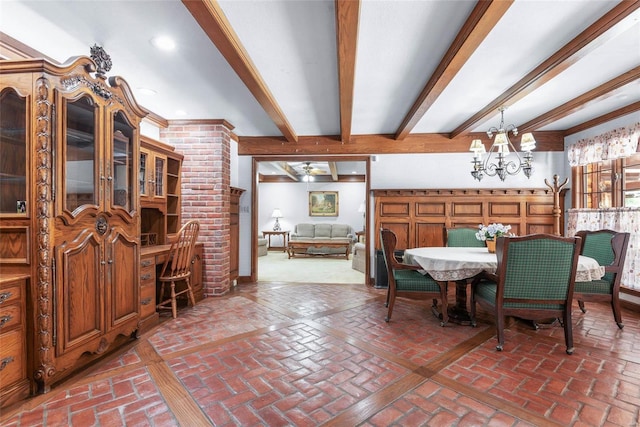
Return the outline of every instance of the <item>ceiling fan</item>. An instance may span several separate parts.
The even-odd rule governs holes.
[[[302,170],[304,175],[302,179],[303,181],[308,183],[315,180],[314,175],[317,175],[322,174],[327,172],[325,171],[311,166],[311,162],[304,162],[304,166],[302,166]]]
[[[308,176],[323,174],[327,173],[326,171],[315,167],[311,166],[311,162],[304,162],[304,166],[302,168],[304,174]]]

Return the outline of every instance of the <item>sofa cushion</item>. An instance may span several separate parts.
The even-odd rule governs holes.
[[[315,227],[315,237],[318,238],[330,238],[332,237],[331,233],[332,225],[330,224],[316,224]]]
[[[315,237],[315,225],[313,224],[298,224],[296,227],[296,233],[298,237],[307,238],[311,238]]]
[[[331,236],[332,238],[339,237],[347,237],[350,231],[350,226],[345,224],[333,224],[331,230]]]

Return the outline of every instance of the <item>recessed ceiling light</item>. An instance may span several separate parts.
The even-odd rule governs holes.
[[[353,174],[354,174],[358,173],[355,171],[350,172]]]
[[[187,114],[187,112],[183,110],[176,110],[175,113],[177,116],[186,116]]]
[[[169,37],[167,36],[158,36],[151,39],[151,43],[157,48],[161,50],[167,51],[171,51],[175,49],[176,45],[175,41]]]
[[[156,95],[157,93],[155,90],[143,87],[139,87],[138,89],[139,93],[146,95]]]

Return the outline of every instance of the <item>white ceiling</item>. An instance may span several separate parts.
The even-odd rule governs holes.
[[[0,6],[0,31],[61,63],[70,57],[89,54],[89,47],[96,43],[103,46],[114,62],[109,75],[120,75],[129,83],[138,102],[164,119],[225,119],[234,126],[237,137],[261,136],[282,137],[281,131],[180,0],[144,1],[1,1]],[[222,11],[274,100],[295,133],[300,136],[341,135],[341,123],[336,4],[333,0],[247,0],[218,2]],[[361,0],[359,14],[353,88],[351,135],[395,134],[477,3],[475,1],[425,0],[419,1]],[[515,0],[411,130],[410,133],[447,133],[452,132],[620,3],[609,0],[575,0],[569,1]],[[521,99],[509,101],[504,121],[520,126],[639,66],[640,62],[640,13],[637,9],[593,44],[587,46],[589,54],[577,54],[571,66]],[[565,130],[640,101],[640,80],[636,80],[576,111],[533,130]],[[149,41],[160,33],[175,38],[178,48],[172,52],[160,52]],[[497,111],[473,125],[470,131],[483,131],[499,122]],[[152,96],[139,92],[142,87],[158,92]]]

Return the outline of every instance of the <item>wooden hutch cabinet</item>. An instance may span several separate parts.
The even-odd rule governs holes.
[[[126,82],[116,77],[106,78],[104,73],[110,69],[110,60],[101,48],[93,46],[92,58],[80,57],[60,66],[41,60],[0,61],[0,107],[2,111],[0,145],[0,201],[0,257],[1,275],[24,275],[27,279],[17,282],[25,302],[19,309],[26,313],[27,351],[20,354],[22,364],[28,363],[28,377],[36,384],[31,391],[45,391],[54,383],[137,333],[140,318],[139,259],[140,208],[139,193],[139,122],[148,113],[136,103]]]

